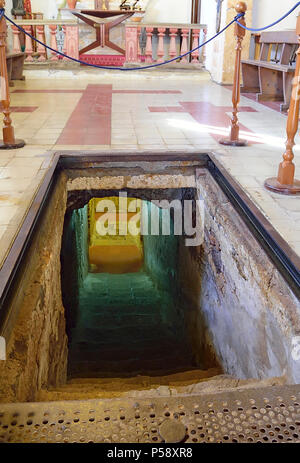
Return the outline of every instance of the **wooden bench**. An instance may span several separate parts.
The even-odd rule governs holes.
[[[292,86],[292,81],[295,70],[296,52],[298,48],[298,37],[295,31],[269,31],[261,34],[260,41],[261,47],[259,59],[254,59],[242,60],[242,66],[243,86],[241,90],[244,93],[256,93],[257,101],[283,101],[280,107],[281,111],[285,111],[289,108]]]
[[[25,77],[23,75],[24,66],[25,54],[23,53],[9,53],[6,58],[7,64],[8,78],[10,85],[13,85],[12,81],[15,80],[25,80]]]

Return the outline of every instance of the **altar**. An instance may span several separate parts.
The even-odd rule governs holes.
[[[137,12],[134,10],[121,10],[73,10],[71,13],[96,30],[96,40],[79,51],[80,56],[100,46],[104,48],[105,46],[125,56],[125,50],[115,43],[110,40],[110,31],[127,19],[133,16]],[[93,18],[104,19],[109,18],[109,21],[96,22],[95,20],[90,18],[92,16]]]
[[[124,22],[130,18],[134,17],[134,20],[139,21],[143,19],[144,12],[139,5],[139,0],[120,0],[116,1],[100,0],[94,0],[93,8],[80,8],[81,3],[77,3],[76,8],[65,8],[59,9],[63,16],[70,18],[78,18],[79,22],[79,58],[90,64],[123,66],[125,59],[125,31]]]

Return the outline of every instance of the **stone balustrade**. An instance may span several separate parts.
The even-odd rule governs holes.
[[[198,24],[171,24],[167,23],[153,24],[139,23],[128,21],[125,24],[125,64],[158,63],[174,58],[187,52],[205,41],[206,37],[206,26]],[[79,25],[77,20],[20,20],[15,22],[26,31],[55,50],[62,52],[75,59],[79,59]],[[20,31],[16,26],[12,26],[13,38],[13,53],[25,51],[26,56],[25,62],[29,64],[68,61],[56,53],[49,50]],[[205,50],[201,49],[176,61],[172,65],[188,66],[199,65],[204,62]]]
[[[195,48],[206,40],[206,34],[207,26],[198,24],[169,24],[163,23],[157,24],[135,23],[131,21],[125,22],[126,64],[143,63],[160,63],[184,54],[190,50]],[[169,64],[192,65],[199,65],[204,62],[205,50],[201,49],[195,51],[190,55],[184,57]]]
[[[29,33],[35,37],[41,42],[45,43],[52,48],[77,59],[79,58],[79,30],[77,20],[20,20],[15,22]],[[17,53],[24,50],[26,55],[25,62],[30,63],[34,63],[53,62],[68,59],[62,57],[56,53],[52,52],[23,33],[15,26],[12,26],[13,38],[13,52]]]

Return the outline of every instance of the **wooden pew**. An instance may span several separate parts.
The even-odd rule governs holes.
[[[23,75],[24,66],[25,54],[20,52],[21,53],[8,53],[6,57],[7,64],[8,78],[9,82],[13,87],[13,80],[24,80],[25,78]]]
[[[285,111],[289,108],[292,86],[292,80],[294,76],[295,69],[296,53],[298,46],[298,38],[295,31],[270,31],[262,33],[260,39],[261,48],[259,59],[254,59],[242,60],[242,66],[243,86],[241,90],[244,93],[257,93],[257,101],[283,101],[280,107],[281,111]]]

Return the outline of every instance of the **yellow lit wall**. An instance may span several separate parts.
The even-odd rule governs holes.
[[[143,264],[143,245],[140,228],[142,201],[131,198],[126,198],[111,197],[107,198],[93,198],[89,203],[89,254],[90,268],[92,272],[119,273],[127,273],[136,272],[140,270]],[[129,223],[136,224],[137,230],[137,235],[130,233]]]

